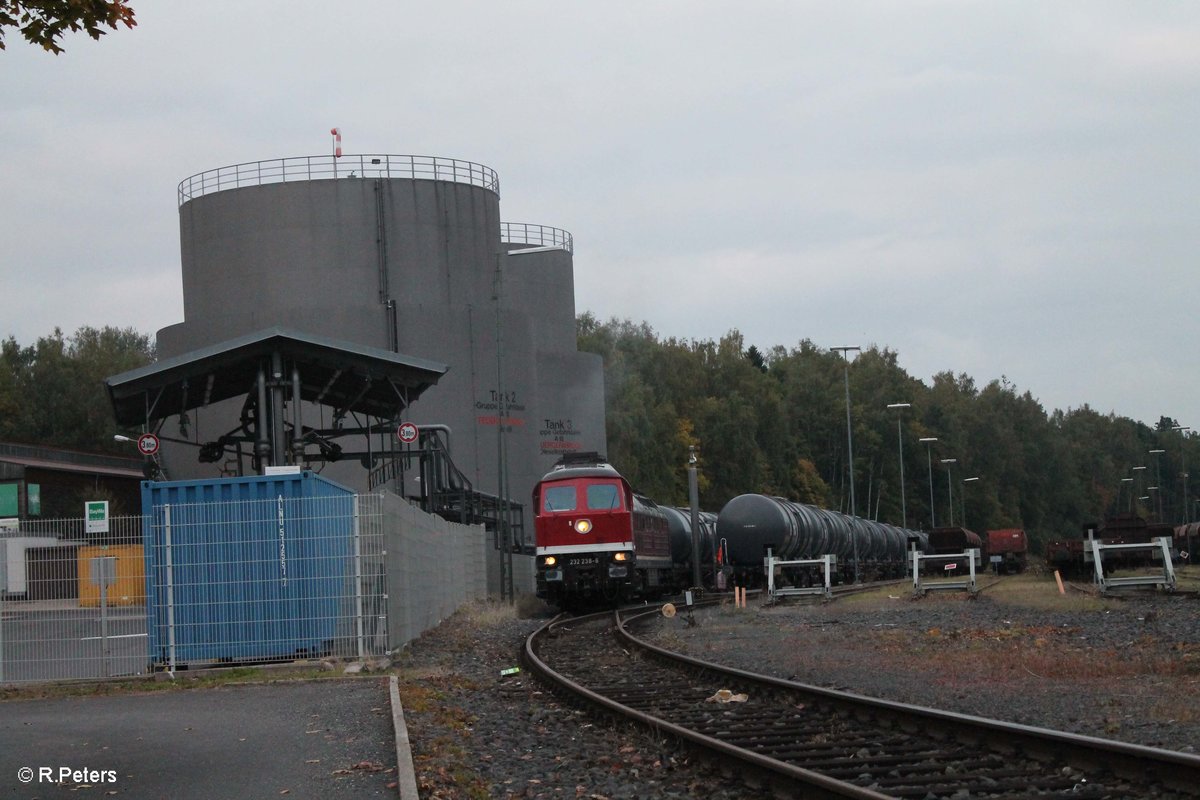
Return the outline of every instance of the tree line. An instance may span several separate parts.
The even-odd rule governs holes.
[[[899,367],[896,351],[871,346],[845,362],[843,355],[806,339],[793,348],[775,346],[763,353],[734,330],[716,341],[661,338],[646,324],[616,319],[603,322],[586,312],[577,318],[578,348],[603,357],[606,388],[608,459],[643,493],[664,504],[687,505],[688,447],[697,448],[701,508],[716,511],[737,494],[756,492],[850,512],[850,493],[845,381],[849,381],[855,511],[860,516],[917,529],[956,524],[978,531],[1012,527],[1026,529],[1038,550],[1048,540],[1078,536],[1083,526],[1120,510],[1159,520],[1179,524],[1198,496],[1183,476],[1189,463],[1200,467],[1200,448],[1191,432],[1175,430],[1176,420],[1163,415],[1153,426],[1087,406],[1047,412],[1034,396],[1002,378],[980,387],[968,374],[938,373],[928,385]],[[901,446],[905,489],[901,494]]]
[[[608,458],[643,493],[664,504],[687,505],[689,447],[696,447],[701,508],[716,511],[738,493],[758,492],[850,512],[845,380],[849,379],[854,471],[854,511],[861,516],[918,529],[955,523],[979,531],[1009,527],[1025,528],[1036,543],[1078,534],[1082,526],[1120,510],[1173,523],[1183,522],[1187,466],[1200,467],[1200,439],[1165,415],[1152,425],[1088,407],[1048,411],[1030,394],[1001,377],[980,388],[968,374],[938,373],[927,385],[899,368],[896,351],[871,346],[846,363],[842,355],[806,339],[791,349],[776,345],[764,353],[733,331],[716,341],[661,338],[646,324],[614,319],[604,322],[586,312],[577,318],[578,349],[603,357],[606,388]],[[114,442],[113,433],[137,433],[117,428],[103,378],[155,361],[154,339],[133,329],[82,327],[68,337],[59,329],[27,346],[11,336],[0,344],[0,440],[133,456],[129,444]],[[1198,517],[1200,495],[1193,485],[1186,486],[1190,520]],[[904,491],[901,495],[900,445],[903,449]]]
[[[83,326],[68,337],[58,328],[30,345],[22,345],[11,335],[0,344],[0,441],[60,447],[88,452],[106,452],[130,456],[137,455],[129,444],[114,442],[114,433],[136,433],[117,426],[104,383],[105,378],[152,362],[155,357],[155,346],[150,336],[129,328]]]

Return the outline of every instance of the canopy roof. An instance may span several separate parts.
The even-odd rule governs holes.
[[[448,371],[447,365],[375,348],[281,328],[273,327],[166,359],[107,378],[105,382],[118,424],[149,427],[153,422],[212,403],[256,392],[259,368],[266,368],[268,381],[273,379],[270,366],[276,355],[280,357],[284,372],[278,377],[290,384],[293,365],[300,375],[301,399],[333,407],[342,412],[356,412],[383,418],[393,418]]]

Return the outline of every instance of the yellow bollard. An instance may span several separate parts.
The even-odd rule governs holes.
[[[1059,570],[1055,570],[1055,576],[1057,583],[1058,589],[1061,594],[1065,595],[1065,589]]]

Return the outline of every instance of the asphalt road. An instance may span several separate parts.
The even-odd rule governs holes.
[[[395,745],[386,677],[168,690],[106,696],[8,701],[0,704],[0,798],[46,798],[87,796],[181,800],[268,798],[395,797]]]

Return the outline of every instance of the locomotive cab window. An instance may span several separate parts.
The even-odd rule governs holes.
[[[572,511],[576,509],[576,489],[573,485],[549,487],[545,488],[543,510],[547,512],[562,511]]]
[[[615,484],[592,484],[587,487],[587,509],[592,510],[615,510],[621,508],[620,487]]]

